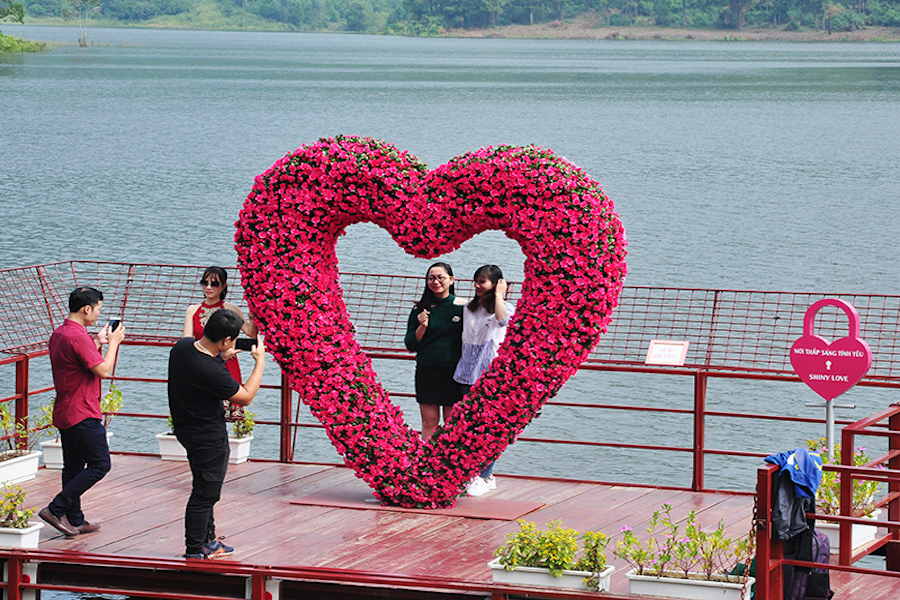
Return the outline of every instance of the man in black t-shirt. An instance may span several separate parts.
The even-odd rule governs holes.
[[[170,352],[168,388],[169,405],[175,435],[186,450],[192,474],[192,491],[185,510],[185,558],[216,559],[232,554],[234,549],[222,543],[215,533],[214,507],[220,497],[228,463],[229,449],[223,400],[244,406],[251,403],[260,387],[265,359],[265,350],[262,338],[258,337],[251,352],[255,362],[253,372],[243,386],[232,378],[224,364],[223,357],[228,358],[235,353],[234,344],[243,324],[243,319],[233,311],[222,308],[210,315],[201,339],[184,338],[178,341]]]

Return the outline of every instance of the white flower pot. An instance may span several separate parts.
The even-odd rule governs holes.
[[[851,537],[852,549],[855,550],[869,543],[875,539],[878,528],[876,524],[871,526],[853,523],[851,529]],[[816,528],[828,537],[830,544],[830,554],[839,554],[839,527],[838,523],[830,522],[820,520],[816,522]],[[873,513],[863,518],[877,520],[882,511],[878,508],[872,512]]]
[[[16,528],[0,527],[0,547],[15,548],[27,548],[34,549],[38,547],[40,538],[40,531],[45,525],[41,522],[30,522],[26,528]]]
[[[42,451],[32,451],[23,455],[1,460],[5,456],[9,456],[12,452],[7,452],[0,455],[0,486],[4,483],[20,483],[35,478],[39,464],[39,460],[42,454]]]
[[[43,454],[43,461],[45,468],[60,470],[63,468],[63,457],[61,440],[55,439],[41,442],[41,446]]]
[[[160,433],[155,436],[159,444],[159,450],[162,460],[183,461],[188,461],[186,451],[174,435],[170,433]],[[230,454],[229,459],[229,464],[239,464],[247,461],[250,453],[250,443],[253,439],[253,435],[243,438],[235,438],[229,437]]]
[[[61,470],[64,465],[61,439],[54,439],[45,441],[40,443],[43,454],[43,461],[45,468],[50,469]],[[105,433],[108,441],[115,433],[108,431]]]
[[[237,464],[246,462],[248,460],[250,452],[250,443],[253,439],[252,435],[246,437],[240,438],[229,437],[230,454],[229,461],[230,464]]]
[[[561,577],[553,577],[547,568],[517,566],[514,570],[510,571],[500,564],[500,558],[498,557],[488,563],[492,571],[492,581],[499,583],[556,588],[586,589],[584,579],[591,576],[592,572],[564,570]],[[598,584],[599,591],[609,591],[610,578],[615,569],[612,565],[600,573]]]
[[[755,578],[749,577],[745,583],[734,583],[727,581],[713,581],[707,580],[705,574],[688,574],[697,577],[687,579],[672,577],[659,577],[636,574],[636,568],[625,574],[629,581],[629,593],[633,595],[650,596],[660,596],[693,600],[749,600]]]
[[[155,438],[158,440],[159,450],[162,460],[179,461],[187,461],[186,449],[181,445],[174,434],[164,433],[156,434]]]

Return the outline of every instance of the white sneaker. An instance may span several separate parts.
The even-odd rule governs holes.
[[[488,486],[489,491],[490,490],[495,490],[497,487],[497,485],[496,479],[493,475],[491,476],[485,480]]]
[[[469,496],[482,496],[490,490],[489,484],[485,480],[478,476],[477,476],[467,485],[466,491]]]

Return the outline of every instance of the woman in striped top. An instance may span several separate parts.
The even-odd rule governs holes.
[[[508,287],[501,270],[497,265],[485,265],[476,270],[474,275],[475,297],[467,305],[463,313],[463,325],[461,357],[454,373],[454,380],[460,384],[462,395],[467,395],[470,389],[487,369],[496,356],[499,347],[505,337],[507,324],[514,311],[513,306],[504,299]],[[494,460],[481,471],[468,486],[467,491],[470,495],[479,496],[496,487],[496,481],[493,475]]]

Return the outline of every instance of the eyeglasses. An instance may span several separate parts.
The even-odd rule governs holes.
[[[440,275],[442,276],[428,276],[427,279],[428,282],[432,282],[437,281],[442,283],[450,279],[451,278],[446,276]]]
[[[220,287],[222,284],[220,281],[203,279],[200,282],[201,287],[212,286],[210,287],[216,288]]]

